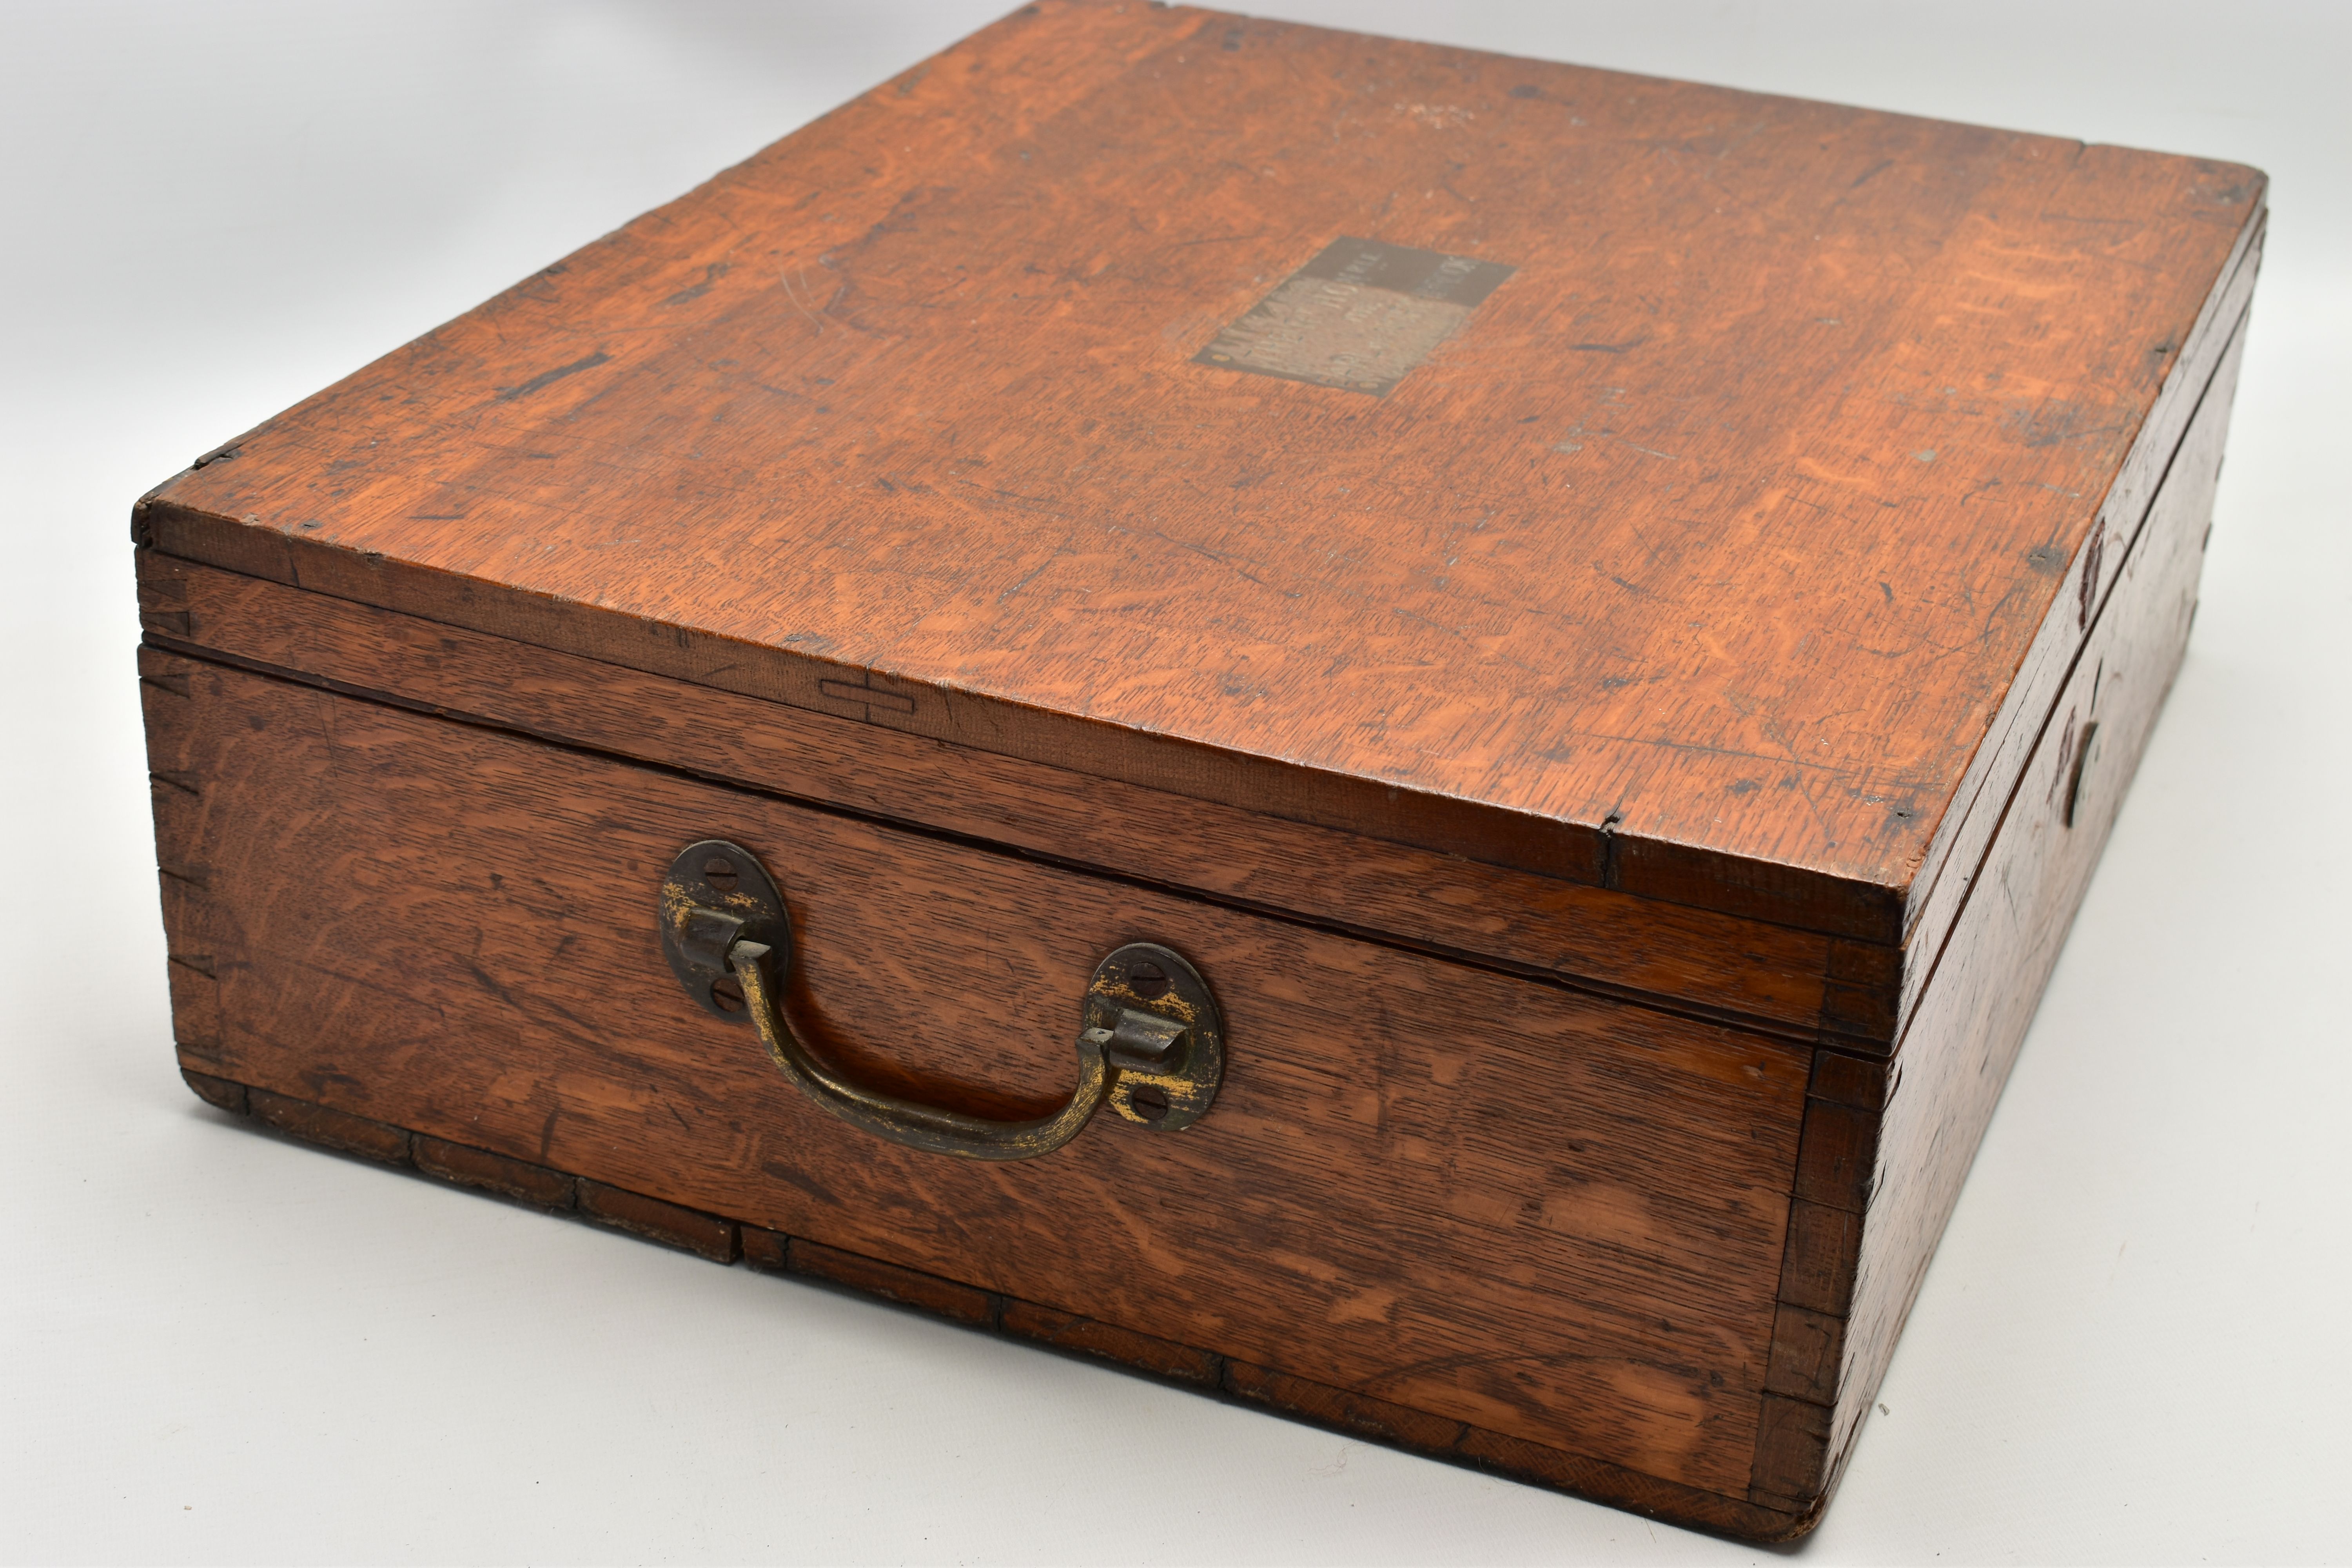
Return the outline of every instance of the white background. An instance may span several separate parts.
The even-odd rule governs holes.
[[[0,1554],[16,1561],[1758,1561],[1758,1552],[1334,1436],[809,1288],[728,1268],[254,1135],[194,1102],[173,1075],[131,652],[137,635],[126,517],[132,498],[205,449],[969,31],[1011,0],[957,5],[100,5],[0,9]],[[1804,1558],[1844,1563],[2343,1560],[2352,1465],[2347,1322],[2347,456],[2352,456],[2352,6],[2147,3],[1445,5],[1288,1],[1260,10],[1370,30],[2250,162],[2273,173],[2274,216],[2189,657],[1836,1503]]]

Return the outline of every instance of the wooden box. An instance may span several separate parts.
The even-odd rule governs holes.
[[[203,458],[137,504],[144,688],[178,1056],[197,1093],[283,1132],[758,1267],[819,1277],[1436,1457],[1758,1540],[1809,1529],[1848,1453],[2184,647],[2263,228],[2264,179],[2244,168],[1172,8],[1033,5]]]

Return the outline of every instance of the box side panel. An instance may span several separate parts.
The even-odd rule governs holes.
[[[2060,692],[2145,530],[2156,521],[2157,498],[2189,447],[2192,421],[2216,394],[2226,407],[2231,388],[2221,375],[2251,302],[2263,255],[2267,212],[2258,207],[2188,341],[2178,346],[2176,365],[2086,538],[2063,568],[2074,588],[2055,599],[1929,848],[1910,890],[1906,914],[1906,947],[1927,961],[1906,963],[1899,1012],[1906,1019],[1921,997],[1936,955],[1949,935],[2010,802],[2011,792]]]
[[[1572,1493],[1681,1525],[1760,1542],[1784,1541],[1805,1531],[1814,1520],[1662,1479],[1591,1457],[1573,1454],[1066,1312],[749,1224],[663,1202],[505,1156],[391,1127],[183,1068],[192,1091],[216,1107],[291,1138],[406,1167],[420,1175],[601,1226],[725,1263],[740,1260],[753,1269],[847,1289],[1067,1354],[1085,1356],[1357,1437],[1528,1484]]]
[[[1551,976],[1717,1019],[1891,1044],[1896,977],[1891,963],[1864,964],[1863,944],[1487,865],[917,736],[854,718],[824,714],[581,658],[142,550],[138,567],[148,635],[158,643],[364,695],[895,822],[920,826],[1122,876]]]
[[[188,769],[183,738],[194,720],[194,671],[185,664],[141,651],[141,696],[148,745],[152,805],[167,954],[173,1036],[184,1067],[201,1074],[216,1075],[224,1070],[219,971],[241,945],[232,923],[233,914],[211,896],[211,879],[204,841],[204,781]]]
[[[1822,1051],[1808,1106],[1800,1177],[1752,1500],[1797,1510],[1826,1494],[1867,1412],[2185,650],[2244,333],[2242,318],[2211,386],[2029,761],[1957,925],[1891,1065],[1838,1062],[1837,1053]],[[1846,1090],[1823,1100],[1821,1086],[1833,1077]]]
[[[219,1041],[194,1070],[356,1120],[582,1178],[582,1184],[758,1226],[1537,1445],[1740,1500],[1748,1483],[1809,1052],[1799,1047],[718,787],[687,778],[150,649],[151,678],[187,692],[151,705],[155,765],[190,783],[159,839],[167,864],[202,859],[219,996]],[[1102,1124],[1049,1159],[997,1166],[903,1151],[834,1122],[772,1071],[749,1029],[702,1014],[672,980],[656,944],[656,889],[677,848],[712,835],[743,841],[779,871],[800,931],[790,1007],[831,1057],[883,1089],[1002,1116],[1043,1111],[1066,1095],[1080,991],[1098,955],[1138,937],[1170,942],[1202,965],[1226,1012],[1232,1066],[1212,1116],[1171,1138]]]

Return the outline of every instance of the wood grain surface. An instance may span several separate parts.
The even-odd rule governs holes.
[[[2263,176],[2244,168],[1172,8],[1055,0],[1014,15],[204,458],[139,504],[142,658],[176,1039],[192,1089],[276,1131],[730,1261],[839,1285],[1412,1448],[1761,1540],[1810,1528],[1851,1449],[2183,648],[2263,232]],[[677,848],[708,836],[748,844],[780,875],[802,943],[786,1005],[827,1056],[883,1089],[1000,1117],[1041,1113],[1067,1092],[1083,981],[1108,948],[1150,939],[1184,951],[1218,990],[1234,1056],[1213,1115],[1172,1136],[1102,1122],[1048,1160],[992,1166],[900,1150],[831,1121],[772,1070],[751,1031],[697,1009],[658,955],[654,890]],[[1378,394],[1203,363],[1216,342],[1266,362],[1370,328],[1280,323],[1402,258],[1455,280],[1379,305],[1423,359],[1377,344]]]
[[[699,1235],[670,1207],[713,1215],[1019,1299],[1105,1333],[1142,1334],[1732,1499],[1745,1498],[1764,1389],[1811,1048],[845,816],[152,649],[142,655],[170,949],[207,996],[180,1019],[188,1068],[313,1107],[342,1129],[389,1128],[575,1175],[583,1213],[722,1257],[736,1233]],[[746,843],[780,874],[801,938],[790,1004],[800,1025],[845,1067],[886,1088],[998,1115],[1039,1110],[1068,1092],[1081,989],[1099,953],[1129,939],[1167,941],[1198,963],[1218,992],[1233,1056],[1215,1110],[1199,1127],[1162,1138],[1104,1123],[1048,1160],[990,1166],[898,1149],[831,1121],[770,1068],[750,1029],[704,1015],[672,980],[655,941],[655,890],[677,847],[713,835]]]
[[[1833,1485],[1872,1403],[2186,647],[2243,340],[2242,321],[2231,338],[2141,527],[2120,546],[2106,594],[2010,798],[1940,951],[1890,1064],[1819,1052],[1808,1098],[1751,1500],[1796,1510],[1818,1503]]]
[[[2186,451],[2189,424],[2210,406],[2224,422],[2234,390],[2234,370],[2223,375],[2224,363],[2242,339],[2267,233],[2265,218],[2252,229],[2163,395],[2150,432],[2160,428],[2170,440],[2144,437],[2100,516],[2098,546],[2079,562],[2071,606],[2062,599],[2027,654],[1930,855],[1932,872],[1914,883],[1906,930],[1906,961],[1899,1016],[1908,1020],[2013,795],[2025,755],[2039,740],[2059,691],[2081,658],[2089,625],[2120,584],[2120,574],[2155,515],[2158,496],[2170,489],[2172,509],[2210,513],[2210,493],[2193,500],[2194,483],[2174,488],[2169,478]],[[2207,461],[2219,461],[2216,445]]]
[[[1600,1459],[1551,1447],[994,1292],[759,1226],[597,1185],[568,1173],[382,1124],[363,1123],[376,1131],[367,1142],[409,1154],[357,1152],[453,1184],[497,1194],[547,1211],[608,1224],[591,1204],[628,1208],[640,1220],[622,1227],[645,1239],[770,1273],[819,1281],[926,1312],[969,1328],[1008,1335],[1066,1354],[1087,1357],[1345,1434],[1536,1486],[1568,1491],[1680,1525],[1759,1542],[1787,1541],[1811,1529],[1819,1512],[1796,1513],[1665,1480]],[[184,1067],[183,1076],[199,1098],[235,1115],[250,1115],[269,1130],[345,1152],[357,1119]]]
[[[1866,1049],[1891,1047],[1899,985],[1899,952],[1500,868],[978,751],[472,632],[142,551],[138,556],[143,625],[153,642],[341,690],[699,774],[720,782],[939,832],[1429,949],[1544,974],[1600,992]]]
[[[2240,167],[1244,19],[1186,7],[1033,5],[236,441],[142,506],[141,537],[173,553],[502,637],[1034,762],[1557,878],[1891,945],[1915,922],[1978,797],[2005,798],[2023,752],[2000,742],[2052,689],[2019,677],[2069,666],[2229,322],[2221,294],[2259,226],[2263,178]],[[1507,264],[1516,270],[1385,397],[1214,368],[1191,356],[1332,241],[1350,236]]]

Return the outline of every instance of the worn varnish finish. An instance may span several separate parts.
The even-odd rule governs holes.
[[[2195,405],[2195,418],[2140,526],[2119,551],[2106,594],[2032,752],[1952,931],[1892,1065],[1820,1051],[1809,1092],[1752,1500],[1793,1509],[1825,1492],[1864,1419],[2106,837],[2186,646],[2243,336],[2231,335]]]
[[[2241,338],[2261,257],[2264,230],[2258,225],[2248,236],[2162,397],[2158,419],[2176,437],[2159,445],[2145,440],[2094,524],[2098,544],[2078,563],[2071,603],[2063,596],[2029,651],[1954,807],[1939,831],[1939,852],[1930,857],[1936,873],[1914,883],[1906,945],[1918,955],[1907,963],[1901,994],[1904,1016],[1916,1005],[1934,967],[1934,959],[1964,902],[2006,810],[2025,754],[2037,741],[2060,687],[2082,656],[2086,629],[2119,583],[2119,574],[2152,518],[2159,487],[2171,492],[2175,509],[2188,508],[2199,517],[2210,516],[2210,481],[2189,500],[2194,486],[2173,486],[2170,477],[2186,447],[2180,438],[2193,416],[2225,421],[2235,378],[2221,367]],[[2219,436],[2213,436],[2212,460],[2218,463]]]
[[[554,1213],[572,1211],[593,1223],[612,1224],[591,1205],[592,1194],[627,1205],[638,1222],[619,1226],[645,1239],[725,1261],[740,1258],[756,1270],[816,1279],[922,1310],[971,1328],[1004,1334],[1068,1353],[1098,1358],[1134,1371],[1358,1436],[1528,1483],[1562,1489],[1665,1520],[1755,1539],[1783,1539],[1804,1521],[1780,1510],[1743,1501],[1282,1373],[751,1225],[583,1182],[551,1169],[327,1111],[184,1067],[182,1075],[198,1097],[236,1115],[268,1102],[282,1108],[277,1119],[253,1112],[275,1131],[462,1185],[488,1191]],[[373,1127],[376,1137],[348,1141],[363,1127]]]
[[[159,855],[204,891],[205,915],[172,920],[173,951],[205,953],[225,1020],[211,1043],[182,1042],[194,1070],[914,1268],[1696,1486],[1736,1492],[1747,1479],[1810,1054],[1804,1047],[1018,860],[165,654],[152,653],[149,712],[155,764],[205,781],[159,801]],[[1138,937],[1174,945],[1211,977],[1237,1053],[1210,1119],[1165,1139],[1104,1125],[1047,1160],[994,1167],[898,1149],[837,1123],[774,1073],[752,1033],[704,1014],[670,976],[646,910],[677,847],[723,828],[775,868],[795,907],[794,1005],[804,1029],[861,1079],[993,1115],[1035,1114],[1067,1096],[1071,1018],[1098,954]]]
[[[726,1260],[841,1285],[1402,1447],[1757,1540],[1810,1529],[1845,1461],[2182,651],[2263,232],[2263,177],[2242,168],[1162,7],[1053,4],[1025,9],[216,452],[139,503],[144,687],[179,1060],[199,1096],[279,1132]],[[1167,1137],[1102,1125],[1046,1160],[986,1167],[882,1145],[824,1116],[671,979],[646,911],[672,854],[710,836],[742,841],[780,874],[803,947],[787,1005],[823,1050],[877,1088],[995,1117],[1038,1113],[1067,1093],[1075,999],[1100,953],[1131,939],[1169,942],[1202,967],[1225,1009],[1231,1066],[1212,1115]],[[1403,280],[1377,308],[1420,337],[1326,375],[1297,357],[1336,328],[1312,289],[1386,268]],[[1198,361],[1240,342],[1287,380]]]
[[[984,752],[946,749],[940,742],[531,647],[142,551],[139,565],[144,623],[157,646],[185,647],[352,692],[697,773],[717,780],[932,829],[1563,979],[1661,1005],[1870,1046],[1890,1044],[1896,997],[1895,955],[1889,950],[1539,877]]]
[[[1570,879],[1888,942],[2028,648],[2159,469],[2186,414],[2165,396],[2261,206],[2261,176],[2224,165],[1171,8],[1049,5],[1024,10],[258,429],[154,495],[143,526],[165,550],[324,592],[896,729]],[[1281,279],[1348,234],[1516,266],[1463,331],[1384,398],[1205,367],[1190,357]]]

